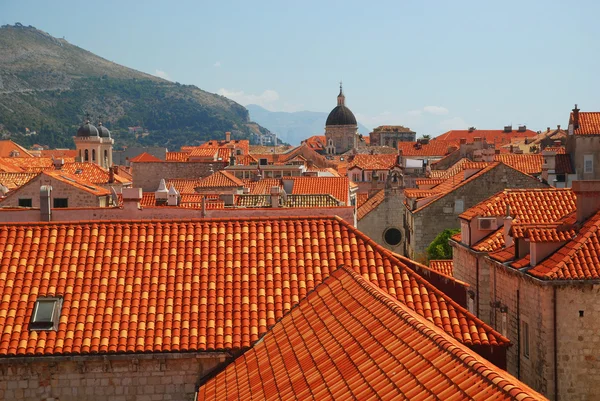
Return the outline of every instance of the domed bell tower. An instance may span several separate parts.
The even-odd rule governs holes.
[[[99,165],[104,168],[110,168],[112,165],[112,150],[114,141],[111,137],[110,131],[99,122],[97,128],[91,123],[88,115],[83,125],[78,130],[74,140],[76,147],[78,161],[85,162],[91,162]]]
[[[345,106],[345,97],[343,90],[342,84],[340,81],[340,91],[337,97],[337,105],[330,113],[327,119],[325,128],[326,144],[326,154],[341,154],[356,148],[358,144],[358,128],[356,118],[350,109]]]

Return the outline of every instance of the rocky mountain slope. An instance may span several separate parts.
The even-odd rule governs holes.
[[[267,130],[250,121],[248,112],[244,107],[224,97],[204,91],[194,86],[170,82],[117,64],[32,27],[18,25],[0,27],[0,134],[26,146],[36,143],[53,147],[72,146],[72,138],[87,112],[91,115],[94,123],[99,117],[112,132],[118,147],[134,144],[164,146],[175,149],[182,145],[191,145],[207,139],[224,137],[224,131],[231,131],[236,139],[248,138]],[[138,135],[128,133],[129,126],[140,126],[148,130],[148,134]]]

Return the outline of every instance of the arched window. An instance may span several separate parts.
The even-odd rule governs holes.
[[[108,151],[106,150],[104,150],[104,162],[107,166],[108,164]]]
[[[87,161],[85,162],[89,161],[89,153],[87,149],[85,151],[85,156],[84,161]]]
[[[96,153],[94,148],[92,151],[92,161],[96,161]]]
[[[81,162],[82,158],[82,152],[80,148],[79,150],[79,159]]]

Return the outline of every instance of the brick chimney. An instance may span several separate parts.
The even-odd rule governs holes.
[[[573,125],[575,130],[579,128],[579,113],[580,109],[576,106],[578,105],[576,103],[574,109],[572,109],[573,115]]]
[[[600,209],[600,180],[589,181],[573,181],[572,185],[572,189],[576,196],[576,205],[577,223],[583,223],[590,217]]]
[[[109,174],[108,183],[111,184],[115,182],[115,172],[113,168],[109,168]]]
[[[225,133],[226,139],[226,140],[228,143],[231,139],[231,132],[227,132]]]
[[[271,206],[272,208],[276,208],[280,207],[279,201],[280,195],[280,187],[276,186],[272,186],[274,187],[271,187],[270,195],[271,199]]]
[[[512,227],[513,220],[511,216],[510,215],[510,205],[507,205],[506,210],[506,216],[504,217],[503,230],[503,235],[505,243],[505,247],[508,247],[513,245],[513,239],[511,235],[510,234],[510,230]]]

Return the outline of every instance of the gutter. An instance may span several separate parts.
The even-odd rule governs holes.
[[[558,373],[557,369],[558,365],[558,353],[557,349],[558,345],[557,336],[557,294],[556,285],[553,288],[553,296],[554,300],[553,305],[553,331],[554,353],[553,357],[554,371],[554,397],[555,401],[558,401],[559,397],[558,392],[559,387],[558,384]]]

